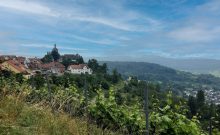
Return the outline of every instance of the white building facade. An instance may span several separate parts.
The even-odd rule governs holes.
[[[87,74],[92,74],[92,70],[85,64],[80,64],[78,65],[71,65],[68,67],[68,71],[73,74],[84,74],[89,73]]]

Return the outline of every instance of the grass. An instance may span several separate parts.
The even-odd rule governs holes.
[[[108,135],[113,135],[118,133],[113,133],[109,131],[103,131],[92,124],[89,125],[89,130],[88,130],[86,121],[81,118],[73,118],[64,113],[51,113],[51,109],[48,107],[43,106],[38,104],[29,104],[24,102],[20,100],[14,96],[10,95],[11,96],[5,96],[4,98],[0,98],[0,135],[88,135],[88,133],[92,135],[99,135],[103,134]]]

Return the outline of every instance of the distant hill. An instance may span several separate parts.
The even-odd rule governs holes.
[[[194,73],[201,73],[208,74],[210,73],[218,76],[220,72],[220,60],[208,59],[173,59],[169,58],[155,57],[149,57],[144,60],[144,61],[148,62],[155,63],[172,68],[179,70],[186,71]]]
[[[215,76],[206,74],[196,75],[188,72],[182,71],[177,70],[163,66],[156,64],[144,62],[112,62],[108,61],[106,62],[109,68],[109,72],[115,68],[122,74],[125,79],[129,76],[137,76],[139,80],[144,80],[156,82],[160,83],[163,87],[165,90],[169,87],[171,87],[175,90],[179,92],[190,89],[209,89],[220,90],[220,78],[216,77]]]
[[[110,61],[128,61],[145,62],[154,63],[158,64],[175,69],[179,70],[184,71],[190,72],[198,74],[212,74],[218,76],[220,76],[220,60],[210,59],[196,58],[180,59],[170,58],[166,58],[158,56],[149,56],[151,55],[143,57],[137,58],[117,58],[113,57],[111,58],[112,60]],[[103,61],[105,61],[104,59]]]

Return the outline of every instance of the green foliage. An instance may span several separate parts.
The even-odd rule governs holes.
[[[211,126],[214,132],[214,134],[218,134],[220,132],[218,131],[220,126],[219,119],[220,114],[219,110],[219,106],[217,106],[214,104],[213,103],[209,104],[205,102],[204,92],[202,91],[198,91],[196,99],[195,97],[190,96],[188,100],[189,112],[188,116],[191,118],[191,117],[196,116],[200,122],[203,129],[208,131],[210,127],[210,120],[212,124],[212,126]]]
[[[33,78],[36,86],[32,89],[31,89],[30,85],[32,81],[27,82],[25,79],[21,84],[15,77],[7,78],[1,77],[0,82],[0,95],[5,95],[9,93],[12,95],[19,95],[19,98],[24,97],[25,101],[34,104],[45,104],[51,107],[54,112],[64,112],[74,116],[83,117],[87,116],[93,122],[104,131],[109,129],[121,132],[124,134],[144,134],[146,130],[145,127],[145,116],[143,106],[143,91],[146,87],[146,82],[140,81],[134,77],[129,81],[124,82],[119,79],[117,83],[113,83],[112,77],[120,75],[116,72],[111,75],[107,74],[83,75],[74,75],[66,74],[63,76],[51,76],[49,81],[51,85],[51,93],[52,97],[50,98],[48,89],[46,83],[41,81],[45,79],[40,75]],[[186,117],[187,109],[184,99],[174,96],[172,93],[168,92],[166,98],[163,94],[167,92],[161,92],[159,84],[148,83],[147,87],[149,91],[150,129],[150,134],[171,134],[176,135],[181,134],[185,135],[192,134],[190,135],[204,134],[201,128],[201,124],[198,120],[196,116],[189,118]],[[19,111],[15,114],[20,116],[18,123],[23,126],[35,125],[34,121],[41,123],[36,117],[41,116],[34,112],[30,112],[26,110],[21,112]],[[59,129],[60,127],[53,126],[48,129],[51,129],[51,133],[56,134],[53,129],[55,128]],[[89,91],[85,97],[85,88]],[[83,87],[86,81],[87,83],[87,87]],[[219,126],[216,123],[215,127]],[[84,98],[88,96],[87,100]],[[102,88],[109,88],[110,89],[104,89]],[[36,83],[40,83],[37,86]],[[56,133],[60,135],[60,132]]]
[[[127,78],[130,76],[136,76],[140,80],[144,80],[153,82],[160,83],[161,87],[162,90],[166,90],[169,85],[172,84],[172,86],[173,90],[178,92],[181,93],[185,90],[190,88],[196,90],[204,90],[208,88],[210,89],[219,90],[220,88],[219,83],[220,85],[220,78],[209,75],[208,74],[196,75],[188,72],[178,71],[177,70],[151,63],[143,62],[106,62],[110,71],[111,71],[116,68],[118,71],[124,77],[122,78]]]
[[[35,87],[37,89],[41,89],[39,88],[44,87],[44,85],[46,82],[44,78],[41,74],[38,74],[34,76],[35,77],[30,78],[29,83],[33,86],[31,87]]]
[[[73,59],[66,58],[64,59],[63,59],[62,63],[65,67],[67,69],[69,65],[75,64],[75,61],[71,60]]]
[[[110,89],[108,98],[105,98],[103,93],[102,90],[97,90],[97,95],[95,104],[91,104],[89,107],[89,111],[92,117],[93,117],[97,120],[97,124],[103,128],[103,129],[108,128],[112,129],[117,130],[121,128],[126,129],[128,133],[130,133],[137,134],[143,132],[140,130],[144,128],[143,114],[142,114],[138,104],[135,106],[130,107],[126,106],[118,106],[115,100],[115,93],[113,89]]]
[[[67,69],[69,65],[76,64],[84,64],[84,60],[83,57],[78,54],[76,54],[75,58],[69,58],[63,57],[62,63],[65,67]]]
[[[137,104],[130,107],[116,104],[115,99],[114,90],[110,89],[108,98],[105,98],[101,90],[97,91],[98,95],[96,98],[96,104],[89,106],[91,115],[97,119],[97,123],[103,127],[101,128],[125,128],[129,134],[140,134],[144,133],[145,121],[144,114],[140,108],[140,104],[136,103]],[[167,105],[161,108],[158,103],[154,103],[153,111],[150,114],[150,134],[159,134],[163,135],[167,134],[174,135],[189,135],[189,134],[193,135],[204,134],[201,129],[199,125],[199,121],[195,117],[191,120],[186,117],[185,115],[180,113],[180,112],[184,113],[184,111],[180,111],[181,109],[181,105],[177,105],[172,109],[171,107],[173,103],[171,94],[168,94],[167,99]]]
[[[158,110],[151,113],[150,118],[151,134],[155,134],[166,135],[166,134],[173,135],[201,135],[206,133],[203,133],[201,128],[199,125],[199,121],[194,116],[191,120],[186,117],[184,113],[186,111],[180,111],[182,105],[175,105],[175,108],[171,108],[172,106],[172,95],[170,92],[167,96],[167,105],[164,107],[159,107],[156,102],[156,104],[154,104],[154,110]]]
[[[53,62],[53,55],[52,57],[51,53],[48,53],[41,59],[43,63],[48,63]]]
[[[60,59],[60,55],[58,49],[57,50],[56,45],[55,43],[54,47],[51,52],[49,52],[41,59],[43,63],[49,63],[54,61],[58,61]]]
[[[0,76],[7,78],[10,78],[13,74],[13,73],[7,70],[1,70],[0,72]]]
[[[121,76],[115,68],[112,72],[112,81],[114,84],[119,82],[119,81],[121,78]]]
[[[6,95],[3,97],[1,97],[0,104],[0,134],[3,135],[59,135],[88,135],[88,133],[96,135],[100,135],[104,133],[108,135],[112,135],[116,134],[118,135],[118,133],[114,133],[108,130],[103,131],[92,124],[90,124],[90,129],[92,130],[87,131],[87,124],[85,120],[74,117],[70,117],[66,114],[60,113],[53,114],[47,106],[36,104],[28,104],[22,101],[22,99],[18,99],[20,95]]]
[[[24,81],[24,78],[22,74],[16,74],[15,76],[17,83],[18,81],[21,85]]]
[[[37,110],[29,109],[22,109],[22,110],[18,117],[19,117],[17,121],[18,121],[18,124],[24,127],[34,126],[38,124],[42,121],[43,113],[43,112]]]
[[[195,116],[197,113],[197,105],[196,98],[192,97],[194,96],[189,96],[188,101],[189,110],[190,114],[189,113],[190,117],[191,117]]]
[[[197,92],[197,105],[200,109],[201,108],[205,105],[205,96],[204,91],[200,90]]]
[[[88,61],[88,66],[94,71],[92,72],[97,72],[99,67],[98,61],[96,59],[92,59]]]
[[[79,55],[76,60],[76,63],[79,64],[84,64],[84,60],[82,56]]]
[[[105,62],[103,65],[99,65],[98,61],[96,59],[92,59],[88,61],[88,65],[92,70],[94,73],[99,73],[106,74],[108,69],[107,70],[107,65]]]

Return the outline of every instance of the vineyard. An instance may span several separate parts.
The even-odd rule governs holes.
[[[145,113],[143,105],[143,100],[134,96],[130,98],[132,99],[124,98],[130,96],[124,94],[119,98],[120,87],[124,87],[124,82],[119,82],[108,89],[110,90],[105,90],[101,87],[93,89],[89,82],[81,88],[75,84],[70,82],[65,86],[59,85],[51,85],[50,90],[47,83],[45,83],[39,88],[32,86],[33,82],[29,80],[22,80],[15,76],[7,78],[2,75],[0,82],[0,92],[1,100],[12,96],[29,104],[34,105],[38,104],[38,105],[51,108],[51,112],[54,114],[60,114],[64,113],[70,117],[70,119],[75,118],[86,120],[87,125],[85,126],[87,131],[94,130],[92,125],[96,125],[103,133],[107,134],[107,130],[112,132],[108,134],[135,134],[139,135],[146,133],[146,128]],[[150,134],[159,135],[167,134],[174,135],[198,135],[207,134],[207,132],[203,131],[197,117],[195,116],[190,119],[186,117],[187,109],[185,100],[174,101],[172,91],[165,94],[165,100],[161,101],[156,97],[159,95],[150,94],[150,113],[149,120],[150,128],[149,130]]]

